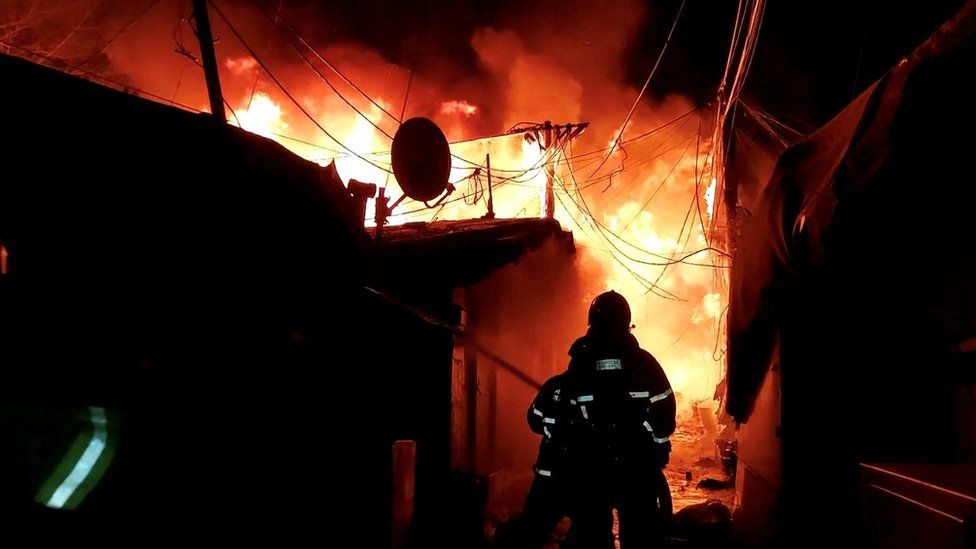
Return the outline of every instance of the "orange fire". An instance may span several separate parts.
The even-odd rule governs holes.
[[[235,111],[236,116],[232,117],[230,122],[240,125],[243,129],[274,140],[277,135],[286,135],[290,126],[282,119],[282,109],[266,93],[258,92],[252,98],[249,105],[244,105],[242,110]]]
[[[660,126],[691,107],[683,98],[670,97],[642,103],[624,134],[622,144],[595,174],[637,92],[624,84],[616,59],[637,31],[644,8],[641,2],[623,2],[600,12],[601,22],[561,20],[558,34],[539,30],[534,40],[522,40],[529,30],[482,28],[471,39],[480,72],[475,76],[411,74],[358,44],[338,44],[321,50],[357,84],[358,90],[321,65],[320,69],[352,107],[327,87],[297,57],[287,60],[276,50],[266,54],[292,98],[279,91],[254,58],[238,47],[220,21],[214,22],[225,97],[233,109],[228,122],[278,142],[303,157],[322,165],[334,161],[341,177],[385,185],[395,200],[401,193],[390,171],[390,139],[402,109],[410,116],[428,116],[440,124],[453,142],[501,132],[524,121],[591,122],[590,129],[564,150],[545,152],[519,135],[462,142],[451,147],[454,158],[450,179],[458,190],[440,207],[431,209],[407,199],[393,214],[390,223],[482,217],[486,210],[487,173],[475,171],[490,155],[495,214],[500,218],[533,217],[542,213],[547,183],[546,165],[554,165],[555,218],[573,234],[580,250],[578,267],[594,274],[590,295],[611,287],[627,296],[632,304],[638,339],[662,362],[676,390],[689,401],[709,399],[723,372],[719,332],[727,302],[723,271],[709,267],[717,259],[707,252],[688,255],[708,246],[715,210],[716,181],[707,139],[708,129],[699,127],[697,113],[650,137],[627,141]],[[128,32],[106,31],[106,42],[91,47],[135,87],[203,111],[208,100],[200,70],[188,57],[174,54],[172,26],[184,16],[175,3],[161,3]],[[614,28],[614,33],[599,32],[584,48],[566,38],[592,28]],[[293,104],[294,100],[336,138],[330,139]],[[61,51],[77,55],[80,45],[67,41]],[[186,47],[192,49],[193,33],[182,27]],[[31,46],[48,52],[64,38],[51,37],[51,47]],[[84,21],[85,13],[80,11],[65,27]],[[545,17],[571,18],[571,9]],[[242,19],[249,14],[242,8],[229,14]],[[686,256],[688,262],[674,265],[673,259]],[[136,14],[124,14],[119,27]],[[262,36],[258,44],[277,42]],[[403,105],[408,82],[414,83]]]
[[[600,192],[606,182],[588,187],[581,198],[572,188],[571,178],[587,175],[570,171],[576,161],[568,162],[569,152],[554,156],[543,151],[538,144],[519,135],[453,144],[454,162],[450,179],[457,184],[456,195],[440,208],[430,209],[408,200],[389,218],[392,225],[416,221],[476,218],[485,214],[485,199],[472,204],[474,195],[486,193],[487,177],[470,178],[475,167],[484,165],[486,156],[492,157],[495,214],[501,218],[541,216],[547,186],[546,163],[555,164],[556,219],[567,229],[573,230],[586,264],[601,275],[592,292],[614,289],[631,298],[637,335],[643,345],[659,356],[676,390],[685,397],[686,404],[710,400],[723,371],[716,338],[727,298],[715,285],[714,274],[708,266],[657,265],[703,247],[707,242],[705,231],[714,214],[715,177],[708,177],[709,185],[698,190],[702,216],[680,236],[662,212],[689,206],[685,200],[677,204],[671,198],[653,208],[644,208],[639,194],[666,178],[665,186],[684,191],[686,201],[695,187],[696,174],[701,181],[710,157],[703,145],[697,157],[676,150],[663,156],[660,162],[622,173],[616,185],[633,187],[642,192],[618,191],[618,201],[606,201]],[[275,140],[297,153],[324,165],[333,160],[343,180],[355,179],[387,186],[394,197],[400,196],[395,177],[383,168],[390,168],[389,139],[374,127],[383,123],[383,113],[375,106],[363,107],[364,116],[339,112],[323,114],[332,131],[344,146],[369,161],[365,161],[316,132],[300,135],[303,141],[318,144],[320,149],[286,138],[301,119],[283,104],[273,100],[270,93],[259,92],[236,114],[242,128]],[[461,98],[441,102],[440,113],[446,116],[478,117],[478,108]],[[582,208],[582,200],[593,201],[595,219],[590,221]],[[704,265],[714,260],[704,251],[688,260]],[[701,288],[698,296],[685,296],[687,288]],[[367,210],[367,224],[372,224],[373,203]],[[393,107],[373,98],[389,111]],[[662,318],[672,319],[662,326]],[[449,122],[456,127],[456,117]]]

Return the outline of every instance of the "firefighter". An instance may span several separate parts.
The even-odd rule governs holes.
[[[571,478],[568,505],[572,526],[563,547],[601,548],[613,546],[612,509],[618,512],[621,549],[648,548],[663,540],[664,528],[670,517],[670,496],[663,473],[671,450],[669,438],[675,428],[675,397],[663,369],[651,354],[642,349],[631,331],[631,313],[626,298],[610,290],[598,296],[590,305],[587,334],[576,341],[570,349],[571,361],[560,392],[560,400],[567,404],[554,419],[573,427],[573,441],[567,474]]]
[[[538,549],[550,541],[554,528],[567,514],[567,501],[570,495],[567,479],[567,461],[571,447],[573,427],[570,423],[573,417],[562,394],[567,383],[567,373],[562,373],[551,378],[544,384],[528,409],[527,420],[531,430],[542,437],[536,462],[533,468],[534,476],[522,513],[496,535],[496,547],[508,549]]]

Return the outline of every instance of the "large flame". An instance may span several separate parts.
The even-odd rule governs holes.
[[[546,165],[554,165],[552,183],[556,197],[555,217],[573,233],[580,249],[580,268],[592,274],[591,295],[612,287],[631,300],[638,339],[662,362],[675,388],[689,401],[709,399],[721,375],[722,349],[718,337],[727,300],[723,274],[708,266],[716,260],[705,251],[678,265],[671,262],[707,246],[715,213],[715,182],[708,140],[695,137],[711,135],[695,114],[647,138],[632,139],[671,120],[691,106],[680,97],[643,102],[624,133],[624,139],[598,172],[593,172],[615,139],[636,91],[622,83],[618,58],[638,28],[645,9],[640,2],[620,2],[591,18],[573,19],[576,10],[543,11],[555,30],[478,29],[470,41],[478,59],[478,73],[471,77],[433,71],[411,73],[358,44],[336,44],[319,51],[342,68],[358,90],[316,61],[317,68],[347,100],[343,101],[298,59],[269,46],[264,52],[291,96],[283,93],[219,20],[215,21],[225,98],[232,107],[229,122],[276,141],[322,166],[334,161],[341,177],[385,185],[394,200],[401,193],[390,171],[390,140],[401,112],[433,118],[455,144],[451,178],[458,190],[442,206],[432,209],[407,199],[394,213],[390,223],[482,217],[486,211],[487,172],[482,168],[490,155],[495,215],[500,218],[541,216],[548,181]],[[13,40],[29,35],[28,47],[53,56],[79,58],[84,51],[82,40],[92,40],[90,51],[135,87],[178,104],[205,111],[208,99],[198,66],[172,50],[193,50],[193,36],[177,3],[162,3],[141,15],[134,7],[119,15],[118,28],[139,20],[128,32],[106,31],[101,42],[84,32],[67,41],[64,33],[23,33],[4,36],[4,15],[16,23],[36,5],[51,1],[14,0],[12,8],[0,12],[0,39]],[[475,140],[527,121],[539,123],[547,119],[557,123],[590,121],[590,130],[565,149],[546,151],[519,135]],[[66,16],[59,28],[83,27],[92,16],[84,11],[59,8]],[[231,18],[262,20],[242,7],[229,10]],[[253,38],[258,45],[282,42],[277,34]],[[572,40],[580,32],[590,38]]]
[[[700,185],[710,157],[702,145],[697,157],[675,151],[648,169],[636,168],[634,174],[624,171],[613,185],[635,188],[641,193],[665,180],[665,185],[684,192],[687,201],[695,190],[697,173],[701,218],[688,226],[682,235],[661,211],[688,207],[688,201],[675,202],[670,198],[651,209],[622,189],[615,200],[602,200],[602,183],[580,193],[571,192],[568,180],[575,176],[564,156],[553,155],[520,135],[464,143],[451,147],[456,157],[451,174],[459,195],[486,194],[487,177],[482,173],[477,180],[470,178],[475,165],[484,165],[489,154],[495,179],[494,206],[498,217],[529,217],[541,215],[547,187],[546,163],[555,164],[556,217],[566,229],[571,229],[587,261],[600,273],[596,290],[615,289],[631,299],[639,341],[660,356],[674,388],[690,402],[709,400],[722,374],[721,350],[717,338],[726,299],[707,265],[714,260],[705,252],[688,259],[697,265],[657,265],[704,247],[707,241],[706,229],[714,214],[715,178],[708,177],[708,187]],[[380,167],[389,167],[389,140],[374,127],[382,121],[382,113],[376,106],[364,110],[365,117],[335,116],[330,120],[347,122],[344,127],[332,122],[332,129],[343,144],[374,164],[343,150],[326,154],[280,136],[292,126],[285,119],[286,109],[261,92],[252,99],[250,108],[237,115],[243,128],[276,140],[300,154],[323,164],[334,159],[341,177],[386,185],[394,196],[400,196],[395,177]],[[407,201],[389,221],[394,224],[432,219],[478,218],[486,213],[485,199],[472,204],[470,200],[454,200],[435,210]],[[465,109],[466,99],[454,99],[443,102],[441,112],[448,115],[476,116],[477,108]],[[687,325],[673,329],[662,329],[662,317],[676,318]],[[313,134],[304,138],[336,150],[338,146]],[[588,219],[583,202],[591,199],[594,219]],[[686,290],[697,286],[699,291],[689,295]]]
[[[231,122],[238,124],[244,129],[256,134],[273,139],[277,136],[286,134],[289,127],[282,117],[282,108],[276,103],[264,92],[257,92],[252,98],[249,105],[245,105],[243,109],[236,112]]]

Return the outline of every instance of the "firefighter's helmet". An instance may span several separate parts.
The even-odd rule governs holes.
[[[612,290],[601,294],[594,299],[589,309],[588,318],[589,326],[600,329],[619,330],[628,331],[631,326],[631,311],[627,300],[620,294]]]

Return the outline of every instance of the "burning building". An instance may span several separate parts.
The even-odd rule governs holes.
[[[668,474],[677,511],[716,496],[736,511],[736,533],[751,542],[790,541],[814,510],[830,508],[832,525],[855,525],[862,500],[872,517],[905,511],[878,495],[898,491],[890,479],[935,473],[863,463],[953,460],[970,435],[948,432],[968,416],[963,392],[971,325],[965,172],[957,167],[968,145],[966,97],[950,76],[971,62],[971,7],[816,132],[797,131],[740,96],[757,48],[766,2],[750,0],[719,7],[635,1],[500,4],[492,14],[464,1],[434,9],[451,23],[404,30],[397,17],[360,17],[368,7],[301,2],[12,0],[0,7],[1,99],[9,108],[0,201],[0,291],[6,304],[0,343],[14,377],[4,411],[4,513],[19,523],[18,534],[42,532],[56,540],[97,529],[110,516],[179,542],[200,524],[211,537],[331,537],[333,530],[354,530],[366,547],[397,543],[474,545],[521,506],[538,442],[525,427],[523,413],[542,382],[566,367],[569,344],[586,329],[585,309],[596,294],[615,288],[631,300],[637,339],[659,359],[677,396],[680,420]],[[669,65],[689,12],[724,29],[683,35],[722,43],[717,95],[655,90],[661,72],[695,81],[698,50]],[[439,134],[435,165],[443,174],[421,193],[397,164],[397,134],[413,120],[423,120]],[[410,3],[386,6],[406,20]],[[640,59],[639,81],[623,60]]]
[[[8,104],[19,106],[6,128],[24,138],[4,153],[12,166],[31,167],[32,179],[5,180],[3,235],[4,290],[18,305],[7,318],[69,319],[55,326],[18,322],[5,333],[4,346],[22,355],[48,338],[74,341],[58,355],[18,366],[58,380],[53,400],[98,441],[104,425],[129,424],[141,446],[121,444],[102,483],[91,482],[81,509],[123,509],[134,524],[155,525],[175,507],[190,518],[213,512],[218,523],[269,511],[235,496],[245,484],[266,500],[307,503],[321,494],[355,494],[347,506],[373,519],[363,535],[386,539],[395,488],[386,478],[400,458],[416,462],[416,519],[422,524],[453,484],[452,469],[485,476],[489,511],[505,515],[521,504],[536,444],[520,417],[540,382],[564,368],[568,346],[585,328],[584,311],[594,295],[612,286],[633,298],[638,336],[665,364],[688,419],[713,405],[714,388],[721,378],[726,255],[710,245],[716,215],[713,153],[701,123],[707,112],[681,96],[634,103],[634,119],[621,125],[617,115],[634,101],[618,66],[600,60],[621,53],[646,13],[637,2],[608,7],[597,19],[556,14],[587,37],[587,48],[576,48],[562,36],[530,33],[516,24],[478,27],[466,39],[481,74],[456,81],[426,65],[407,71],[360,44],[339,42],[313,48],[293,24],[308,12],[301,6],[278,11],[238,2],[213,3],[216,58],[197,48],[191,6],[175,3],[65,5],[28,0],[9,3],[0,14],[2,51],[162,104],[167,108],[5,58]],[[407,112],[434,118],[451,139],[453,195],[435,209],[409,198],[388,216],[389,225],[375,227],[376,200],[355,204],[348,195],[354,178],[391,191],[401,183],[391,171],[390,140]],[[45,498],[31,493],[60,464],[42,461],[11,465],[26,472],[8,502],[56,537],[79,522],[19,504]],[[380,402],[368,409],[386,422],[328,421],[329,409],[352,410],[350,387],[372,387]],[[281,486],[339,453],[341,465],[301,495]],[[236,466],[216,481],[194,466],[187,448]],[[111,368],[69,399],[77,362]],[[185,495],[209,481],[224,497],[214,505]],[[84,270],[67,286],[55,282],[68,265],[103,265],[105,270]],[[215,96],[197,65],[213,63],[224,91]],[[57,163],[43,161],[52,138],[73,144]],[[46,406],[32,388],[9,414]],[[221,111],[244,132],[213,125],[207,113]],[[82,320],[79,311],[109,311],[110,325]],[[105,396],[112,403],[105,421],[86,408]],[[284,481],[246,470],[259,457]],[[280,433],[275,442],[248,446],[255,432]],[[321,433],[323,451],[296,437],[299,432]],[[66,456],[55,448],[34,449],[51,461]],[[163,445],[153,431],[192,443]],[[166,470],[149,484],[145,463]],[[272,411],[249,415],[262,399]],[[125,354],[99,360],[117,344]],[[301,159],[252,134],[277,141]],[[297,396],[282,390],[291,383],[302,387]],[[254,459],[234,461],[255,445]],[[20,387],[40,386],[32,373]],[[589,56],[584,66],[567,50]]]
[[[6,164],[25,177],[8,178],[3,185],[4,302],[3,347],[10,376],[4,413],[9,489],[4,491],[6,517],[20,517],[23,536],[35,529],[55,540],[97,527],[106,514],[127,518],[134,530],[168,528],[164,536],[180,538],[207,521],[202,535],[228,536],[223,525],[250,517],[255,535],[290,526],[299,537],[298,516],[321,508],[321,498],[335,498],[368,529],[362,539],[371,546],[388,536],[393,488],[390,477],[393,442],[406,439],[416,444],[417,515],[432,517],[428,501],[444,502],[452,469],[475,470],[473,462],[510,429],[496,415],[498,391],[479,388],[477,378],[506,388],[511,381],[493,370],[496,364],[529,385],[515,401],[530,400],[531,383],[557,367],[551,335],[586,307],[583,302],[543,308],[544,303],[575,293],[573,239],[553,220],[491,220],[388,227],[382,239],[370,241],[336,172],[301,160],[270,141],[195,115],[135,98],[11,58],[3,58],[3,72],[21,84],[5,88],[4,98],[24,109],[5,126],[25,139],[4,151]],[[488,341],[507,340],[515,328],[496,315],[516,299],[524,307],[522,336],[539,339],[528,353],[512,341],[489,352]],[[42,163],[33,145],[55,127],[75,144],[58,163]],[[99,449],[88,469],[69,446],[76,430],[82,447]],[[517,360],[533,357],[524,373],[502,356]],[[322,470],[321,481],[288,480]],[[518,266],[488,275],[526,255]],[[77,469],[81,484],[65,483]],[[80,510],[73,516],[44,508]],[[110,543],[130,535],[125,528]],[[55,103],[65,110],[41,109]]]
[[[577,268],[590,296],[614,287],[632,299],[639,339],[659,356],[690,411],[692,401],[711,401],[722,374],[727,257],[711,246],[714,218],[724,211],[715,195],[709,107],[679,95],[646,96],[639,103],[618,58],[629,52],[648,20],[672,22],[673,11],[635,1],[611,2],[590,13],[582,0],[566,11],[520,5],[514,16],[474,22],[460,39],[466,56],[436,55],[428,51],[440,42],[423,35],[384,50],[346,35],[332,13],[323,13],[311,3],[282,3],[279,11],[263,2],[215,2],[212,21],[220,80],[229,123],[276,141],[299,156],[324,166],[333,163],[345,185],[352,179],[396,190],[398,182],[390,168],[390,143],[402,119],[425,115],[444,129],[453,153],[450,180],[458,189],[441,206],[432,209],[408,199],[390,214],[390,224],[479,218],[485,214],[489,173],[494,191],[493,211],[498,218],[536,218],[547,208],[546,187],[553,186],[552,213],[564,229],[573,231],[579,254]],[[134,3],[98,2],[69,6],[49,0],[15,0],[0,15],[2,50],[131,93],[194,112],[212,111],[193,30],[191,4],[171,1]],[[548,120],[559,126],[590,122],[585,132],[548,148],[525,136]],[[382,16],[361,24],[379,34],[398,34]],[[372,224],[375,202],[370,200],[365,214]],[[633,116],[623,125],[621,116],[633,105]],[[409,58],[413,47],[431,55]],[[533,18],[552,22],[542,28],[530,23]],[[444,17],[460,17],[455,6]]]

